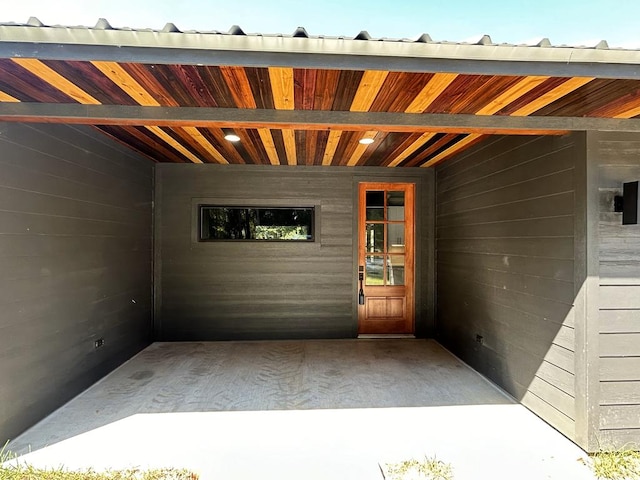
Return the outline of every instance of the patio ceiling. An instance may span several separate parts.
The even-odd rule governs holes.
[[[538,46],[494,46],[484,37],[478,45],[433,43],[427,37],[411,42],[310,38],[302,30],[289,37],[248,36],[239,30],[228,34],[183,33],[169,27],[162,31],[113,30],[105,23],[92,28],[45,27],[32,21],[29,25],[0,25],[0,120],[89,124],[155,161],[233,164],[320,165],[428,167],[436,164],[493,134],[563,134],[570,130],[602,129],[639,130],[640,104],[639,51]],[[235,144],[223,138],[230,128],[241,138]],[[364,137],[375,140],[367,146],[357,142]]]

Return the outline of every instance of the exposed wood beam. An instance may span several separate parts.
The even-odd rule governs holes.
[[[198,127],[217,128],[257,128],[313,130],[332,130],[404,132],[423,132],[502,134],[561,134],[571,131],[593,130],[639,132],[640,128],[640,119],[615,119],[584,117],[554,117],[532,116],[526,117],[455,114],[417,114],[374,112],[316,111],[220,108],[190,107],[157,107],[110,105],[92,105],[20,102],[0,102],[0,121],[97,125]]]

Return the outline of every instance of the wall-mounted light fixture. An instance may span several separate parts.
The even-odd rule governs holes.
[[[639,181],[635,181],[633,182],[628,182],[623,184],[623,196],[614,196],[614,211],[618,213],[622,213],[622,225],[634,225],[638,224],[638,212],[640,208],[638,192],[639,188]]]

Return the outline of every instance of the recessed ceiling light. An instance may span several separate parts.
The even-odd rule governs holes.
[[[363,138],[359,140],[359,143],[364,145],[368,145],[374,143],[374,139],[372,138]]]
[[[231,133],[227,133],[224,138],[229,141],[232,142],[236,142],[240,141],[240,137],[238,135]]]

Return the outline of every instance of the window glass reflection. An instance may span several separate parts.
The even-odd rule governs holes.
[[[405,257],[404,255],[389,255],[387,258],[387,285],[404,285]]]
[[[314,219],[314,207],[288,208],[275,207],[271,208],[232,207],[201,205],[200,210],[200,241],[230,240],[298,241],[314,241],[313,227]]]
[[[384,256],[380,255],[367,255],[365,258],[365,285],[384,285]]]
[[[367,252],[382,252],[384,248],[384,224],[366,224],[366,239],[365,243]]]

